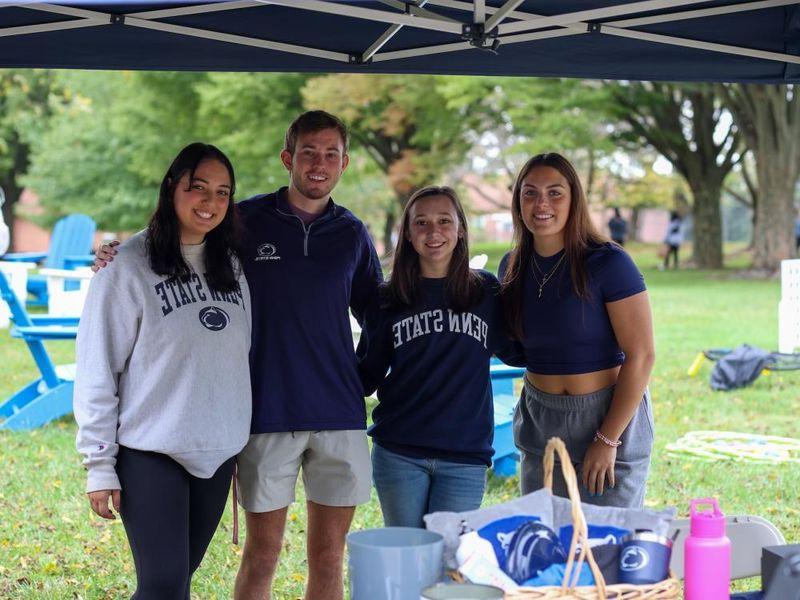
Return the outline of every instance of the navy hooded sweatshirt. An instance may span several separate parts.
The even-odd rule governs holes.
[[[289,207],[286,187],[274,193],[254,197],[238,203],[239,214],[246,230],[243,266],[251,294],[252,319],[252,341],[250,358],[253,404],[251,433],[361,429],[366,427],[364,396],[358,374],[349,319],[349,308],[360,322],[366,306],[382,280],[381,268],[374,247],[363,223],[349,211],[330,200],[323,214],[307,226]]]
[[[359,368],[367,395],[377,388],[379,402],[373,413],[374,424],[368,430],[375,442],[395,453],[418,458],[436,458],[462,463],[491,465],[493,433],[493,397],[489,374],[490,357],[495,354],[510,364],[524,364],[521,348],[509,340],[505,333],[498,295],[500,285],[491,273],[479,271],[483,287],[483,299],[468,311],[459,314],[447,307],[445,279],[422,279],[422,303],[416,308],[388,308],[383,298],[376,298],[368,307],[358,348]]]

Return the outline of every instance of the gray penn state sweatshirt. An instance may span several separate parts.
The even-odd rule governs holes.
[[[74,393],[74,414],[79,427],[76,445],[88,470],[87,492],[121,488],[114,466],[119,445],[139,450],[158,452],[170,456],[195,477],[210,478],[224,461],[239,452],[248,440],[252,407],[248,356],[251,336],[250,294],[243,273],[239,277],[240,291],[225,294],[211,290],[204,275],[203,260],[204,244],[181,247],[185,258],[193,271],[188,280],[156,275],[150,268],[145,247],[146,231],[137,234],[120,246],[113,262],[93,277],[79,325],[76,348],[77,366]]]

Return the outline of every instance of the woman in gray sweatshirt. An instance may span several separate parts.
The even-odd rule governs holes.
[[[101,270],[93,277],[78,331],[74,411],[79,428],[76,445],[88,470],[87,492],[92,509],[102,518],[115,519],[109,502],[120,514],[131,546],[137,575],[136,600],[189,599],[191,576],[199,565],[221,517],[234,467],[235,457],[248,440],[251,415],[251,393],[248,360],[251,324],[249,291],[239,264],[236,214],[233,204],[235,181],[230,160],[216,147],[195,142],[180,151],[161,182],[158,204],[147,228],[120,246],[114,268]]]

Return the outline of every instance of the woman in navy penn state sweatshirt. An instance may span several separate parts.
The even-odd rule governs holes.
[[[493,401],[488,362],[494,353],[507,362],[521,364],[521,350],[506,336],[500,309],[498,280],[488,272],[469,269],[466,215],[456,194],[448,187],[427,187],[413,194],[404,209],[390,277],[366,312],[358,350],[359,368],[366,395],[378,391],[379,403],[373,412],[373,424],[367,432],[373,437],[373,476],[386,526],[423,527],[423,515],[437,511],[463,511],[477,509],[482,502],[487,467],[491,465],[493,430]]]

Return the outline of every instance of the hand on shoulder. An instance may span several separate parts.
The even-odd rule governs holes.
[[[117,240],[113,240],[100,246],[96,252],[94,264],[91,266],[92,271],[97,272],[101,269],[106,267],[109,263],[113,261],[114,257],[117,253],[116,247],[121,243]]]

